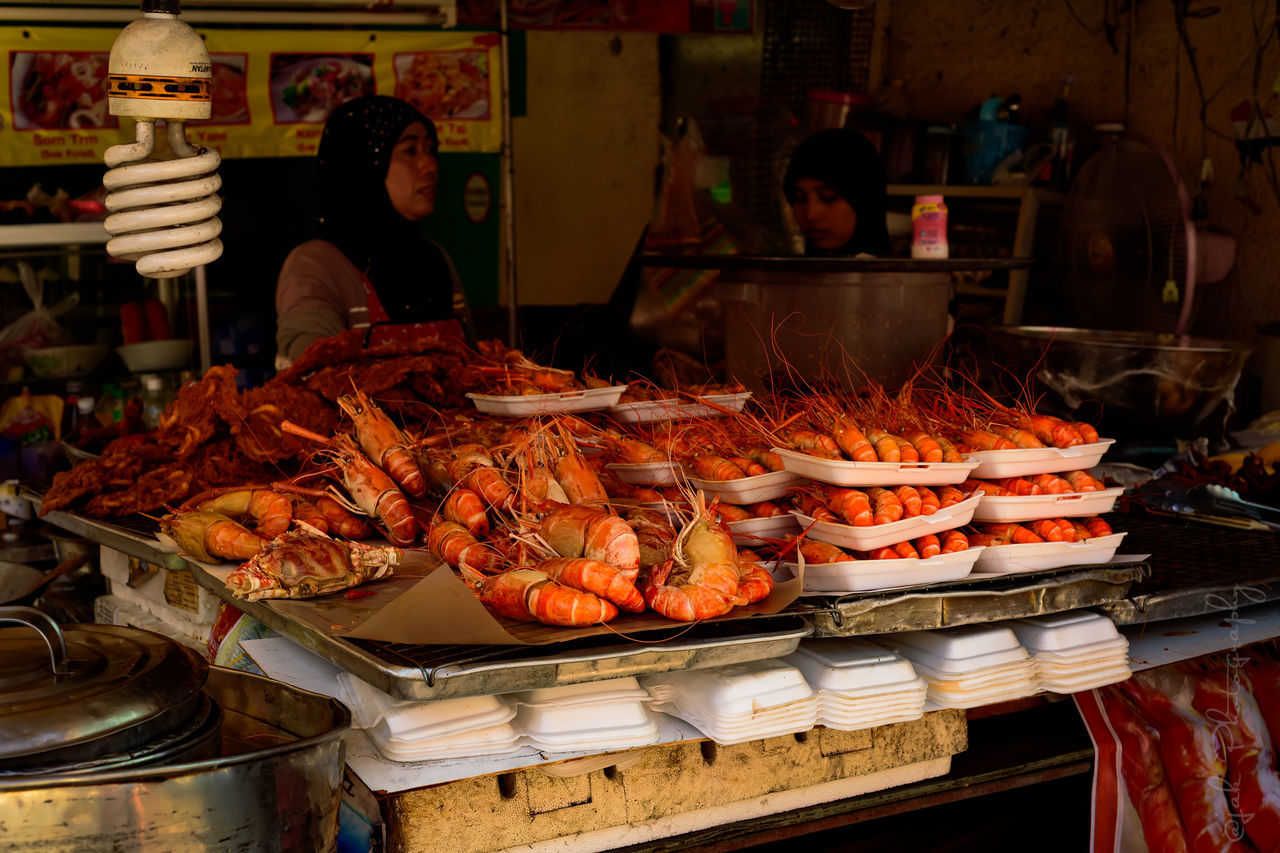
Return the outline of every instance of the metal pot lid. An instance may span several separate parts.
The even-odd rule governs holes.
[[[145,725],[192,701],[203,688],[208,664],[193,651],[159,634],[123,626],[88,624],[60,628],[46,614],[33,608],[0,607],[0,624],[18,624],[23,627],[0,628],[0,762],[109,738]]]

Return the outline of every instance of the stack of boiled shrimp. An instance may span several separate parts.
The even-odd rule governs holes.
[[[772,590],[772,578],[748,555],[740,556],[715,508],[693,492],[680,493],[687,517],[676,529],[663,515],[636,507],[618,508],[580,446],[599,439],[600,429],[577,418],[510,420],[459,416],[435,433],[412,437],[394,423],[373,400],[356,390],[338,400],[353,430],[323,436],[286,422],[284,430],[315,442],[316,451],[309,467],[296,477],[265,486],[223,491],[189,503],[165,518],[165,527],[189,553],[204,559],[250,560],[234,582],[255,596],[316,594],[336,587],[330,582],[290,583],[265,581],[282,537],[367,537],[376,530],[397,551],[420,543],[456,570],[490,610],[506,618],[569,626],[600,624],[623,612],[651,610],[679,622],[713,618],[765,598]],[[353,570],[359,556],[352,547],[351,579],[373,577]]]

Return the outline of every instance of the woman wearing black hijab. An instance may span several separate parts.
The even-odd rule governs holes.
[[[372,324],[378,334],[392,335],[412,324],[431,324],[417,327],[417,332],[463,335],[463,324],[470,325],[465,299],[454,267],[442,247],[422,236],[417,224],[434,210],[438,171],[438,141],[433,123],[407,102],[378,94],[349,101],[333,111],[326,122],[318,149],[319,237],[296,247],[286,260],[277,281],[277,366],[293,362],[312,341],[354,327]]]
[[[831,129],[818,132],[801,143],[795,150],[784,178],[784,191],[798,225],[805,237],[806,255],[855,255],[863,253],[879,256],[889,255],[891,251],[886,222],[886,170],[873,144],[861,134],[851,129]]]

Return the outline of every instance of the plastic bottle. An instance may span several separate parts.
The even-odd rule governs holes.
[[[1072,76],[1063,77],[1061,93],[1054,101],[1048,115],[1049,133],[1050,142],[1053,147],[1053,157],[1051,161],[1049,181],[1053,187],[1065,191],[1070,183],[1074,143],[1071,139],[1069,101],[1070,89],[1075,80]]]
[[[149,428],[154,428],[158,425],[167,405],[164,383],[162,377],[150,375],[144,378],[143,408],[142,415],[144,424]]]
[[[912,257],[918,259],[945,259],[950,255],[947,239],[947,208],[941,195],[916,196],[911,212],[913,237],[912,248]]]
[[[91,396],[80,396],[76,400],[73,412],[73,419],[67,433],[68,436],[75,436],[85,431],[97,428],[99,424],[95,421],[95,411],[96,399]]]

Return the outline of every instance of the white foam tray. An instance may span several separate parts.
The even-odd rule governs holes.
[[[910,587],[961,579],[969,575],[979,557],[980,546],[961,551],[941,554],[927,559],[906,558],[879,560],[868,559],[826,564],[804,564],[803,592],[817,594],[834,594]],[[799,564],[783,562],[782,566],[795,578],[799,573]]]
[[[608,407],[608,414],[620,423],[640,423],[687,418],[720,416],[724,414],[723,409],[739,413],[753,394],[749,391],[733,393],[701,395],[699,399],[715,404],[718,408],[695,401],[682,402],[679,398],[621,403]]]
[[[978,657],[1001,651],[1021,648],[1016,635],[1008,626],[999,624],[973,624],[932,630],[894,633],[879,638],[884,644],[920,649],[942,659],[958,660]]]
[[[472,393],[466,395],[480,412],[505,416],[527,416],[556,413],[576,412],[606,409],[616,404],[626,389],[626,385],[549,394],[503,396]]]
[[[647,700],[648,694],[635,677],[620,678],[535,689],[508,694],[504,697],[525,706],[540,708],[566,708],[584,705],[600,705],[618,702],[634,702]]]
[[[1095,565],[1108,562],[1114,557],[1125,535],[1121,532],[1080,542],[1050,542],[1001,545],[985,548],[972,570],[976,573],[1016,573],[1064,567]]]
[[[915,516],[888,523],[863,527],[825,521],[817,521],[797,511],[793,511],[803,528],[808,529],[811,538],[853,550],[868,551],[913,539],[929,534],[933,534],[960,527],[970,522],[979,505],[986,497],[977,493],[961,501],[938,510],[932,514]]]
[[[986,495],[973,516],[974,522],[1018,522],[1061,517],[1084,517],[1098,515],[1111,511],[1117,499],[1124,491],[1123,486],[1092,492],[1019,496],[1000,496]]]
[[[1097,465],[1110,446],[1115,443],[1115,439],[1103,439],[1095,443],[1080,445],[1069,448],[1046,447],[1042,448],[1022,448],[971,452],[964,457],[977,465],[970,476],[979,479],[994,479],[1087,469]]]
[[[1078,649],[1093,647],[1103,644],[1108,648],[1125,641],[1111,620],[1105,616],[1090,611],[1074,610],[999,623],[1013,631],[1022,645],[1032,652],[1052,652],[1066,656]]]
[[[647,463],[608,463],[605,467],[621,481],[627,484],[664,486],[677,484],[681,476],[681,468],[678,463],[664,461]]]
[[[741,505],[748,505],[764,501],[776,500],[782,497],[790,487],[799,482],[802,478],[788,471],[778,471],[732,480],[708,480],[689,475],[687,479],[690,484],[706,493],[708,498],[719,497],[723,502]]]
[[[721,717],[750,716],[773,707],[785,705],[812,696],[812,690],[798,669],[778,659],[767,659],[709,669],[675,672],[643,677],[640,682],[657,700],[664,691],[672,691],[680,696],[680,703],[683,708],[705,709]]]
[[[465,759],[480,756],[512,754],[520,749],[519,732],[509,723],[419,741],[389,737],[380,723],[368,732],[371,741],[384,756],[395,761],[408,762],[447,759]]]
[[[800,524],[793,514],[785,513],[781,515],[765,518],[752,518],[729,522],[727,524],[735,543],[749,547],[763,539],[782,539],[788,534],[800,531]]]
[[[796,651],[782,659],[798,668],[813,689],[838,694],[857,693],[862,696],[868,691],[880,692],[888,688],[905,689],[915,682],[917,677],[909,662],[903,658],[867,640],[853,637],[802,640]]]
[[[780,456],[786,469],[807,478],[843,487],[918,485],[938,485],[959,484],[969,477],[976,466],[977,462],[943,463],[858,462],[825,459],[781,447],[771,448]]]
[[[589,705],[558,707],[520,705],[514,726],[525,736],[543,745],[554,745],[561,751],[583,750],[602,743],[630,743],[638,738],[651,743],[657,736],[657,725],[644,703],[637,701],[626,701]]]

